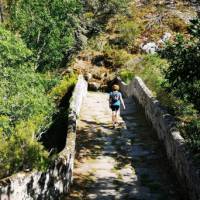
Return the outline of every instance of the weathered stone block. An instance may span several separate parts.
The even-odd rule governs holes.
[[[187,150],[185,142],[180,133],[175,126],[175,122],[172,116],[167,113],[160,105],[158,101],[154,98],[152,92],[148,89],[140,77],[135,77],[128,86],[118,78],[118,83],[120,86],[122,93],[126,96],[134,96],[142,106],[144,109],[147,117],[150,121],[157,132],[158,138],[163,142],[169,161],[171,162],[175,172],[180,182],[184,189],[188,194],[191,200],[200,200],[200,170],[195,167]]]
[[[75,150],[76,128],[76,123],[81,107],[84,96],[87,94],[87,83],[81,75],[76,85],[72,96],[70,101],[69,112],[69,120],[68,125],[66,146],[62,152],[60,152],[58,156],[48,169],[48,170],[44,172],[36,171],[32,171],[27,173],[23,172],[18,173],[10,177],[0,180],[0,200],[59,200],[62,196],[68,192],[70,185],[72,181],[72,175],[73,171]]]

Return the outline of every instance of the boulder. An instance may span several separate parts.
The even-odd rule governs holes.
[[[141,45],[142,50],[147,53],[149,54],[153,54],[157,52],[156,51],[158,48],[155,42],[150,42],[144,45]]]
[[[106,92],[108,88],[108,86],[106,85],[101,85],[100,89],[102,92]]]
[[[101,80],[102,78],[101,79],[101,74],[97,73],[94,73],[93,76],[94,79]]]
[[[172,34],[168,32],[165,32],[162,38],[162,41],[165,42],[166,42],[171,38]]]
[[[94,82],[89,82],[88,85],[88,89],[91,91],[98,91],[100,88],[100,83]]]
[[[84,76],[84,77],[86,81],[90,81],[92,78],[92,74],[90,73],[86,73]]]

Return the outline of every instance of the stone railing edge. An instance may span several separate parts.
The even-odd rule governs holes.
[[[82,75],[79,75],[78,80],[73,92],[72,96],[70,100],[69,111],[69,116],[66,145],[63,151],[61,151],[55,161],[50,166],[47,171],[43,172],[34,170],[30,172],[20,172],[4,179],[0,180],[0,200],[24,200],[55,199],[60,199],[62,195],[65,195],[68,191],[73,178],[72,175],[73,171],[75,150],[76,131],[76,127],[77,121],[80,111],[82,102],[87,93],[88,84],[85,80]]]
[[[148,88],[140,77],[136,77],[128,84],[124,83],[118,76],[117,81],[124,96],[134,96],[144,109],[147,117],[152,124],[157,133],[158,137],[164,144],[168,159],[169,159],[180,182],[191,200],[200,200],[200,170],[195,167],[188,152],[186,147],[186,143],[184,139],[181,135],[179,131],[175,127],[175,121],[172,116],[165,111],[160,104],[158,100],[156,100],[152,93]]]

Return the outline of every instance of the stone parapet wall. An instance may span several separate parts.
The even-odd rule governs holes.
[[[180,133],[175,127],[175,121],[172,116],[167,113],[160,105],[158,101],[154,97],[151,91],[147,88],[143,81],[139,77],[135,77],[128,86],[118,78],[118,83],[120,86],[122,93],[126,96],[134,96],[142,106],[144,108],[147,118],[149,119],[157,133],[159,138],[164,144],[168,159],[169,159],[179,180],[185,191],[189,196],[191,200],[200,200],[200,170],[196,168],[193,164],[190,156],[188,150],[187,152],[186,144],[183,138]]]
[[[82,76],[80,76],[76,85],[74,91],[70,100],[69,113],[69,117],[67,134],[66,145],[63,151],[59,153],[59,154],[55,161],[50,166],[47,171],[43,172],[38,171],[24,172],[17,173],[17,174],[7,178],[0,180],[0,200],[59,200],[64,195],[68,192],[69,186],[72,181],[72,176],[74,161],[75,148],[76,132],[76,128],[77,118],[79,114],[82,103],[84,96],[86,96],[88,84],[87,83]]]

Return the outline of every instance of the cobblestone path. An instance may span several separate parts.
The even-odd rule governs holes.
[[[127,109],[121,112],[120,124],[116,129],[112,129],[111,118],[111,112],[108,106],[108,94],[102,93],[97,93],[89,92],[82,107],[78,128],[77,139],[77,152],[74,173],[74,183],[71,189],[70,195],[65,199],[68,200],[129,200],[183,200],[179,186],[167,162],[162,146],[157,139],[156,134],[146,120],[143,112],[139,105],[131,98],[124,99]]]

